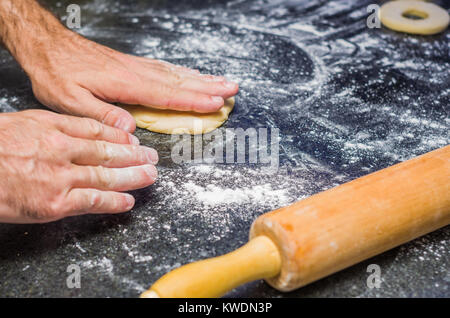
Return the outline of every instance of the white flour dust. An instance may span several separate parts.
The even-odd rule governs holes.
[[[195,197],[195,199],[204,204],[210,205],[242,203],[254,201],[256,202],[264,200],[266,201],[283,203],[288,202],[287,189],[274,190],[270,184],[257,185],[253,187],[246,187],[234,189],[226,188],[211,184],[203,187],[191,182],[187,182],[184,186],[185,189]]]
[[[103,274],[109,277],[112,281],[117,281],[117,282],[137,291],[138,292],[142,292],[146,290],[146,288],[140,284],[129,278],[124,276],[119,275],[115,275],[113,262],[107,257],[103,257],[103,258],[84,261],[79,264],[83,270],[94,270],[99,271]]]
[[[232,204],[259,204],[263,203],[268,205],[281,207],[290,203],[295,197],[290,192],[289,181],[292,177],[275,171],[265,174],[261,173],[261,169],[247,167],[243,166],[241,167],[232,165],[228,166],[202,165],[194,165],[188,168],[188,172],[185,176],[186,180],[182,185],[176,187],[172,181],[168,181],[167,185],[172,188],[176,192],[210,208],[216,206]],[[272,182],[275,180],[279,182]]]

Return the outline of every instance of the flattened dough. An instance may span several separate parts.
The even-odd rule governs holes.
[[[221,126],[227,119],[234,106],[235,101],[233,96],[225,101],[224,105],[219,111],[212,113],[201,113],[158,109],[137,105],[125,105],[121,104],[120,106],[129,112],[135,118],[137,126],[151,131],[166,134],[191,134],[191,135],[207,133]]]
[[[387,27],[396,31],[414,34],[426,35],[439,33],[446,29],[449,23],[449,16],[446,10],[434,4],[420,1],[409,1],[403,0],[401,1],[393,1],[383,4],[379,12],[381,22]],[[423,19],[415,20],[404,17],[403,14],[412,14],[420,17]]]

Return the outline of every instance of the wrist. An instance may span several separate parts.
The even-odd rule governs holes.
[[[48,47],[55,39],[71,32],[59,22],[59,20],[48,11],[43,8],[35,1],[23,0],[2,0],[0,3],[0,38],[6,47],[26,72],[29,73],[34,65],[47,53]]]

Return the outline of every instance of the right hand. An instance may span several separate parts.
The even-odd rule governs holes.
[[[122,130],[110,127],[91,119],[60,115],[48,111],[31,110],[14,113],[0,114],[0,222],[15,223],[42,223],[57,220],[65,217],[89,213],[116,213],[128,211],[134,206],[134,198],[130,194],[118,192],[146,187],[154,183],[157,176],[155,165],[159,159],[156,150],[139,145],[137,138]]]

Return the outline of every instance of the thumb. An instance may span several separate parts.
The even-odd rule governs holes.
[[[92,93],[85,89],[82,89],[78,95],[79,106],[75,115],[92,118],[106,125],[118,128],[131,133],[135,132],[136,126],[136,122],[129,112],[117,106],[105,102],[95,97]]]

